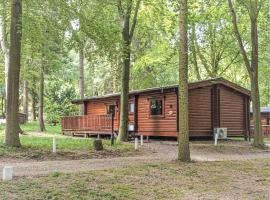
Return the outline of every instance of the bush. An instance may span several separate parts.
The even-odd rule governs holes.
[[[72,100],[76,98],[76,92],[75,87],[68,83],[64,83],[63,81],[50,81],[47,87],[46,94],[46,108],[45,106],[46,119],[48,123],[54,123],[52,124],[58,123],[61,121],[61,117],[64,116],[68,116],[74,114],[72,113],[78,112],[78,106],[75,105],[71,103]]]

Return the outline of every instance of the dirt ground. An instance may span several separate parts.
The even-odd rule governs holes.
[[[11,159],[0,159],[0,168],[9,165],[14,167],[14,174],[15,178],[26,177],[33,177],[46,175],[55,172],[81,172],[93,170],[99,170],[120,168],[139,165],[168,163],[170,161],[177,159],[177,142],[156,141],[152,141],[144,144],[139,150],[140,154],[135,157],[119,157],[95,159],[65,160],[41,161]],[[199,141],[197,142],[192,142],[190,146],[192,160],[197,161],[212,161],[235,160],[246,160],[264,158],[270,158],[270,149],[261,150],[253,148],[248,142],[240,141],[231,141],[221,142],[216,148],[212,143],[212,141]]]

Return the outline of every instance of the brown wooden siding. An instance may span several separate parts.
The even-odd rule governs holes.
[[[111,104],[116,105],[116,110],[114,118],[114,130],[118,130],[119,120],[119,114],[118,109],[119,111],[119,104],[118,106],[119,100],[115,98],[111,98],[113,99],[99,100],[95,100],[87,102],[86,107],[86,114],[89,115],[102,115],[107,114],[107,106]]]
[[[228,128],[228,134],[231,135],[241,135],[245,134],[247,130],[246,129],[244,121],[244,113],[245,115],[244,105],[245,99],[244,101],[245,96],[244,95],[229,88],[222,86],[219,88],[220,92],[220,127],[224,127]]]
[[[270,120],[270,114],[264,113],[262,113],[261,116],[261,125],[270,125],[270,122],[269,124]],[[254,125],[253,118],[252,119],[252,115],[251,113],[251,117],[250,121],[251,125]]]
[[[120,111],[119,113],[120,107],[120,99],[116,98],[109,98],[105,100],[94,100],[87,102],[86,107],[86,115],[102,115],[107,114],[107,106],[110,105],[116,105],[116,109],[114,119],[114,130],[117,131],[119,130],[119,126],[120,120],[119,122],[120,116]],[[134,113],[129,113],[128,119],[129,117],[129,123],[134,125]],[[132,96],[130,100],[129,98],[129,103],[133,103],[134,102],[134,98]]]
[[[247,126],[245,119],[247,111],[245,105],[249,100],[246,95],[236,91],[226,86],[221,86],[214,85],[210,86],[206,86],[199,88],[194,88],[189,90],[189,128],[191,137],[206,136],[212,136],[213,127],[220,125],[220,127],[227,127],[230,135],[240,135],[246,133]],[[129,113],[129,123],[135,125],[136,134],[139,134],[155,136],[177,136],[177,98],[176,89],[167,90],[156,92],[150,92],[138,94],[131,96],[129,102],[135,102],[135,113]],[[97,99],[86,102],[86,115],[102,115],[107,114],[107,105],[113,104],[118,106],[116,108],[116,113],[114,121],[114,128],[117,132],[119,125],[119,117],[120,101],[119,97],[109,97],[105,99]],[[150,116],[149,103],[149,99],[154,98],[162,98],[164,103],[163,110],[164,116],[154,118]],[[213,123],[213,118],[217,122]],[[216,118],[214,115],[216,112]]]
[[[203,87],[205,88],[200,88],[192,90],[189,91],[189,124],[190,136],[209,136],[212,131],[212,123],[211,108],[211,87]]]
[[[172,92],[168,93],[162,93],[164,94],[157,93],[147,94],[143,94],[138,97],[138,132],[139,134],[156,136],[176,136],[177,134],[176,116],[177,114],[176,94],[175,92]],[[164,98],[164,109],[163,107],[164,116],[162,117],[158,117],[154,118],[150,116],[149,111],[149,99],[154,97],[155,98]]]

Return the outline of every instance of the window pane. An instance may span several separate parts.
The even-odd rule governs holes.
[[[153,115],[162,115],[162,109],[163,111],[162,106],[162,100],[152,99],[150,102],[150,114]]]
[[[115,105],[109,105],[107,109],[107,114],[115,114]]]
[[[129,111],[130,113],[134,113],[135,107],[134,103],[130,103],[129,106]]]

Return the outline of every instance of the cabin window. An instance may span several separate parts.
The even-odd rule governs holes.
[[[129,113],[134,113],[135,109],[135,104],[134,103],[130,103],[129,106]]]
[[[150,99],[150,115],[153,116],[162,116],[163,114],[163,100],[161,99]]]
[[[107,110],[107,114],[113,114],[114,116],[115,112],[115,105],[108,105]]]

